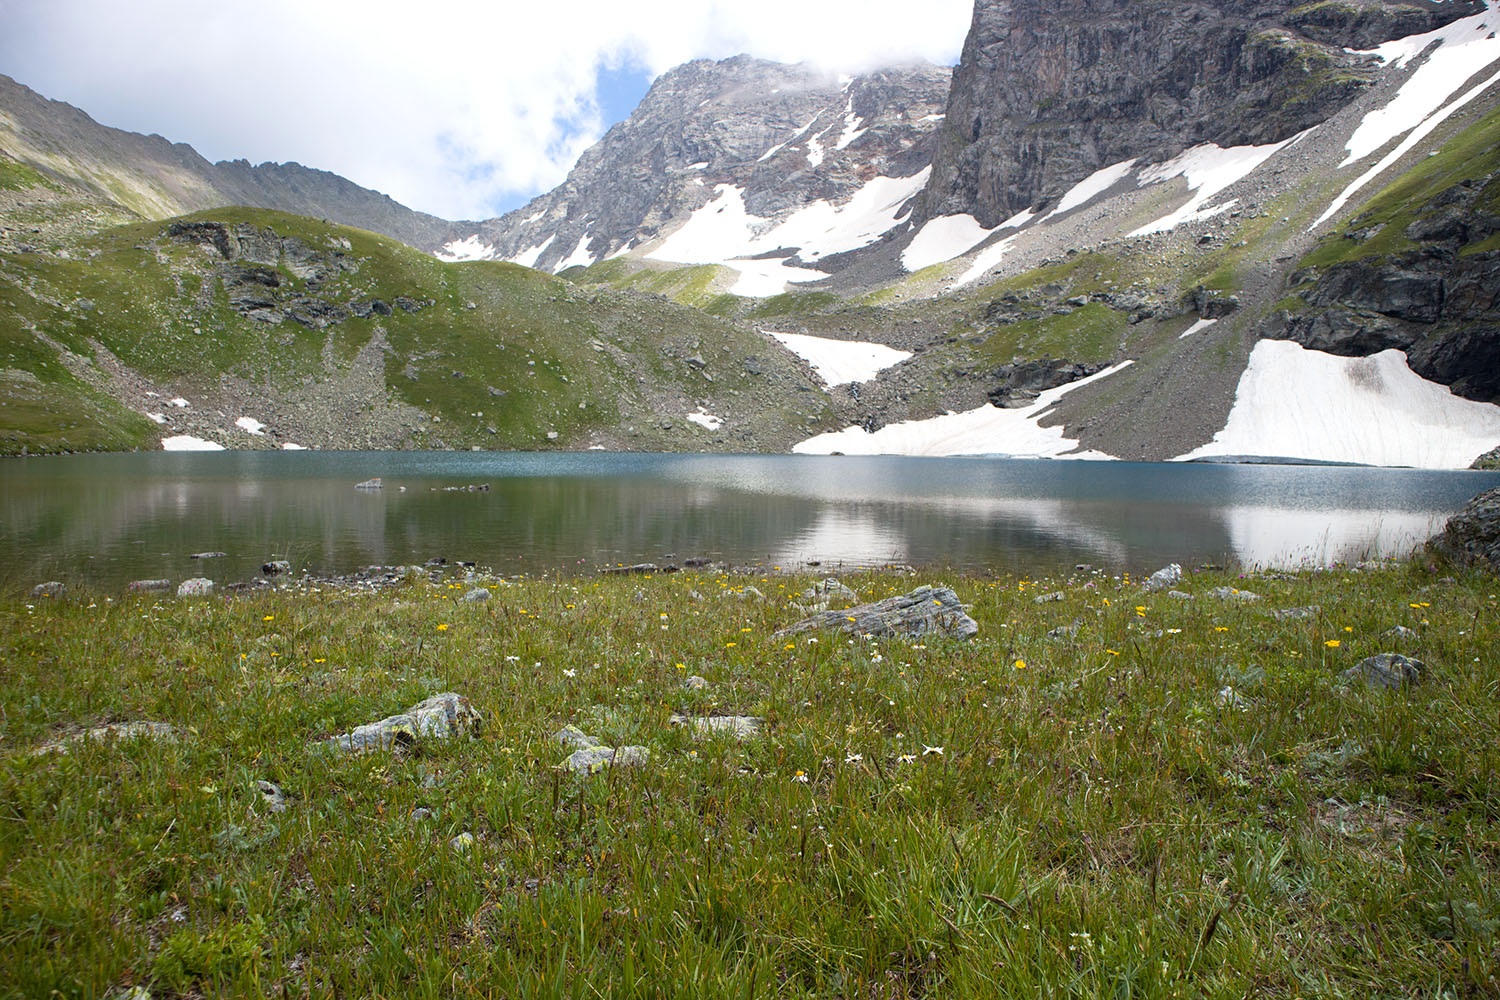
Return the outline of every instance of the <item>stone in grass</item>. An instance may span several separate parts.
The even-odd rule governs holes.
[[[34,599],[59,598],[65,594],[67,589],[65,584],[60,581],[47,581],[34,586],[30,591],[30,597]]]
[[[257,789],[266,805],[271,812],[278,813],[285,811],[288,805],[288,798],[282,789],[274,783],[266,780],[257,780],[255,784]]]
[[[1362,660],[1353,667],[1343,672],[1341,676],[1346,683],[1361,681],[1370,686],[1398,689],[1424,680],[1427,669],[1422,661],[1391,652],[1385,652]]]
[[[1183,575],[1182,567],[1178,564],[1173,563],[1151,574],[1145,584],[1145,589],[1152,592],[1167,589],[1181,582]]]
[[[457,853],[463,854],[468,852],[477,842],[475,835],[467,831],[465,831],[452,838],[449,842],[450,848]]]
[[[206,578],[198,577],[183,581],[177,588],[177,597],[197,597],[210,596],[214,588],[214,582]]]
[[[364,752],[383,749],[408,748],[425,740],[443,740],[477,732],[484,719],[465,696],[445,691],[408,708],[403,713],[361,726],[323,741],[324,745],[351,752]]]
[[[180,737],[178,730],[169,724],[150,721],[135,721],[113,723],[87,730],[39,747],[33,752],[38,755],[56,752],[66,752],[69,747],[87,741],[106,743],[142,738],[152,739],[170,743],[176,743]]]
[[[705,690],[709,687],[709,683],[707,679],[699,675],[691,675],[684,681],[684,686],[690,690],[697,691]]]
[[[584,774],[594,774],[612,766],[637,766],[647,763],[650,758],[650,751],[647,747],[633,745],[616,748],[600,745],[578,749],[565,760],[564,766],[575,773]]]
[[[411,810],[409,817],[409,821],[415,823],[425,821],[432,818],[433,814],[431,810],[425,807],[420,806]]]
[[[1057,602],[1063,600],[1066,595],[1062,592],[1050,592],[1052,593],[1043,594],[1033,598],[1033,604],[1041,604]]]
[[[879,637],[896,636],[919,638],[935,635],[966,639],[973,638],[978,632],[978,624],[969,616],[953,590],[947,587],[922,586],[907,594],[843,610],[824,610],[775,633],[773,637],[778,639],[817,629],[835,629],[849,634]]]
[[[1167,591],[1166,596],[1171,599],[1189,601],[1195,600],[1192,594],[1173,589]]]
[[[1240,590],[1236,588],[1226,586],[1213,589],[1206,596],[1221,600],[1230,601],[1252,602],[1262,600],[1261,595],[1250,591]]]
[[[1272,610],[1272,616],[1278,621],[1312,619],[1316,617],[1321,611],[1320,605]]]
[[[491,591],[486,588],[480,587],[469,590],[462,597],[462,602],[472,604],[487,601],[491,598]]]
[[[758,717],[738,716],[713,716],[695,717],[673,714],[668,721],[674,726],[691,726],[697,736],[727,735],[742,740],[759,736],[764,720]]]
[[[586,734],[575,725],[567,724],[554,735],[554,739],[566,746],[582,749],[598,748],[604,745],[600,741]]]
[[[859,600],[858,594],[836,578],[829,577],[811,586],[799,595],[803,602],[802,609],[806,611],[818,611],[825,610],[835,603],[853,604]]]
[[[171,589],[171,579],[160,578],[162,579],[144,579],[132,581],[127,588],[130,592],[144,593],[165,592]]]

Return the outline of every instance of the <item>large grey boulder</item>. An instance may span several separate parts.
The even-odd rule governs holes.
[[[783,638],[813,630],[836,630],[845,633],[878,637],[901,636],[916,638],[934,635],[965,639],[973,638],[978,633],[978,624],[971,618],[953,590],[947,587],[922,586],[909,593],[843,610],[827,610],[817,613],[775,633],[772,638]]]
[[[669,718],[669,723],[674,726],[690,726],[696,736],[716,736],[721,735],[743,740],[759,736],[764,720],[758,717],[740,716],[701,716],[697,717],[674,714]]]
[[[1145,590],[1152,592],[1168,589],[1181,582],[1183,575],[1182,567],[1178,564],[1173,563],[1158,570],[1149,577],[1145,584]]]
[[[198,577],[183,581],[177,588],[177,597],[201,597],[211,595],[214,589],[214,582],[206,578]]]
[[[1486,491],[1473,498],[1460,513],[1449,519],[1442,533],[1429,540],[1429,548],[1458,562],[1487,568],[1493,572],[1500,571],[1500,486]]]
[[[1355,666],[1343,672],[1341,676],[1346,683],[1363,681],[1366,685],[1393,689],[1400,689],[1408,685],[1420,682],[1426,676],[1427,666],[1421,661],[1391,652],[1385,652],[1362,660]]]
[[[361,726],[323,741],[323,745],[354,753],[386,749],[409,748],[425,741],[444,740],[476,733],[482,725],[483,717],[464,696],[449,691],[431,697],[412,706],[402,713]]]

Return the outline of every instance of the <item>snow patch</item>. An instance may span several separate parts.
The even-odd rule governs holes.
[[[307,450],[302,445],[290,442],[284,442],[281,446],[282,450],[294,451],[303,450]]]
[[[1409,133],[1406,138],[1364,173],[1351,182],[1307,230],[1311,232],[1339,211],[1355,193],[1397,161],[1429,134],[1447,118],[1500,81],[1500,72],[1496,72],[1434,115],[1429,117]]]
[[[706,170],[709,165],[708,161],[701,161],[689,165],[684,169],[691,171],[697,171]]]
[[[1423,122],[1439,108],[1471,77],[1500,58],[1500,39],[1491,26],[1496,11],[1492,2],[1484,13],[1457,20],[1433,31],[1390,41],[1366,52],[1397,68],[1403,68],[1433,45],[1438,46],[1412,74],[1388,104],[1367,114],[1346,144],[1348,155],[1339,167],[1348,166],[1381,148],[1388,142]]]
[[[474,234],[464,239],[451,241],[443,246],[435,255],[438,259],[448,262],[493,259],[496,249],[491,245],[483,242],[478,234]]]
[[[871,342],[847,341],[801,334],[764,331],[809,364],[820,378],[830,387],[845,384],[870,381],[882,371],[912,357],[911,353]]]
[[[167,405],[179,408],[186,408],[190,406],[189,400],[179,396],[180,397],[175,397],[167,401]]]
[[[999,265],[1016,238],[1015,234],[994,244],[980,252],[975,258],[972,266],[949,287],[956,288],[965,286],[984,276],[991,270]]]
[[[782,149],[793,143],[804,135],[817,121],[816,117],[795,133],[787,140],[772,147],[759,157],[757,162],[763,162],[769,159]]]
[[[165,424],[167,421],[166,415],[159,413],[151,412],[144,414],[150,419],[159,424]]]
[[[986,229],[970,214],[935,217],[924,224],[901,255],[902,265],[911,273],[962,255],[990,236],[995,230]]]
[[[529,225],[541,219],[547,213],[545,208],[522,220],[522,225]]]
[[[1206,329],[1216,323],[1218,319],[1199,319],[1179,336],[1179,339],[1183,339],[1194,334]]]
[[[514,256],[508,258],[509,262],[531,268],[535,267],[536,263],[540,256],[556,239],[555,232],[542,243],[527,250],[522,251]]]
[[[842,134],[835,144],[835,150],[843,150],[869,130],[858,128],[861,118],[855,114],[853,107],[853,98],[852,93],[847,99],[844,117],[845,125]]]
[[[916,120],[922,122],[937,121],[944,120],[946,116],[944,113],[933,113]]]
[[[812,168],[819,168],[826,157],[826,151],[820,140],[820,136],[826,133],[826,128],[824,132],[808,136],[807,141],[807,157],[809,164]]]
[[[178,435],[165,438],[161,442],[164,451],[220,451],[225,450],[224,446],[214,442],[188,435]]]
[[[262,435],[266,425],[252,417],[247,416],[243,416],[235,420],[235,425],[250,434],[258,436]]]
[[[558,263],[554,268],[554,273],[558,273],[572,266],[589,266],[595,262],[595,256],[587,251],[586,246],[590,238],[586,232],[579,240],[572,253]]]
[[[1100,169],[1071,188],[1047,217],[1049,219],[1081,206],[1113,186],[1129,174],[1137,161],[1133,158]]]
[[[1237,388],[1234,403],[1224,428],[1206,445],[1180,456],[1178,460],[1227,455],[1254,455],[1418,468],[1464,468],[1500,439],[1500,407],[1456,397],[1448,388],[1421,378],[1408,368],[1405,353],[1391,349],[1366,358],[1347,358],[1307,349],[1291,341],[1262,340],[1255,346]]]
[[[699,406],[697,412],[687,414],[686,419],[691,422],[703,427],[708,430],[713,431],[718,430],[723,424],[723,418],[708,412],[704,407]]]
[[[623,256],[629,252],[634,244],[634,240],[627,242],[618,249],[606,256],[605,260],[612,260]]]
[[[1281,149],[1299,140],[1306,132],[1282,142],[1259,146],[1243,146],[1226,148],[1210,143],[1194,147],[1163,163],[1143,169],[1137,177],[1140,186],[1166,181],[1177,176],[1184,176],[1193,196],[1177,210],[1132,232],[1131,237],[1166,231],[1186,222],[1201,220],[1228,210],[1234,202],[1206,210],[1202,207],[1217,194],[1242,179]]]
[[[1091,382],[1106,378],[1133,363],[1128,360],[1088,377],[1066,385],[1043,391],[1032,405],[1023,409],[1001,409],[988,404],[969,411],[888,425],[870,434],[858,425],[806,439],[792,447],[795,454],[829,454],[836,452],[852,455],[887,454],[917,456],[1000,455],[1015,457],[1054,457],[1105,459],[1112,457],[1096,452],[1077,452],[1078,442],[1065,437],[1062,426],[1042,427],[1038,424],[1064,395]]]

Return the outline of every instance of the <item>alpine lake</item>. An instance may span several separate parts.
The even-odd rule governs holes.
[[[269,559],[286,559],[295,573],[346,574],[371,565],[472,562],[505,575],[590,574],[609,566],[701,560],[767,571],[829,572],[907,565],[982,572],[1043,573],[1084,563],[1114,572],[1147,573],[1169,562],[1296,569],[1409,554],[1476,494],[1500,482],[1500,473],[1301,465],[1095,462],[1006,459],[591,453],[310,452],[119,453],[0,461],[0,583],[14,591],[51,578],[111,590],[137,579],[207,576],[221,583],[255,578]],[[380,489],[355,487],[378,476]]]

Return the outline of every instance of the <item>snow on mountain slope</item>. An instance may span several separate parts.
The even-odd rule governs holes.
[[[835,340],[830,338],[791,333],[765,332],[807,362],[828,386],[870,381],[882,371],[911,357],[912,353],[869,342]]]
[[[1203,207],[1217,194],[1244,178],[1277,152],[1298,141],[1300,135],[1281,142],[1258,146],[1243,146],[1224,149],[1212,143],[1197,146],[1164,163],[1148,167],[1139,172],[1137,181],[1140,186],[1164,182],[1178,176],[1185,178],[1192,197],[1173,212],[1132,232],[1132,236],[1142,235],[1169,230],[1183,223],[1210,217],[1227,210],[1233,205],[1233,201],[1208,209]]]
[[[1253,349],[1225,427],[1208,444],[1180,456],[1180,460],[1219,456],[1258,455],[1362,464],[1430,468],[1463,468],[1500,440],[1500,407],[1455,397],[1446,387],[1427,381],[1412,373],[1402,352],[1390,349],[1366,358],[1346,358],[1311,350],[1289,341],[1262,340]]]
[[[887,425],[872,433],[857,425],[840,431],[821,434],[795,444],[792,452],[802,454],[904,455],[915,456],[999,455],[1018,457],[1055,457],[1105,459],[1112,457],[1096,452],[1077,452],[1078,441],[1066,437],[1062,426],[1041,427],[1040,422],[1064,395],[1089,383],[1104,379],[1132,364],[1128,360],[1086,378],[1042,392],[1031,406],[1021,409],[1002,409],[988,404],[969,411]]]

